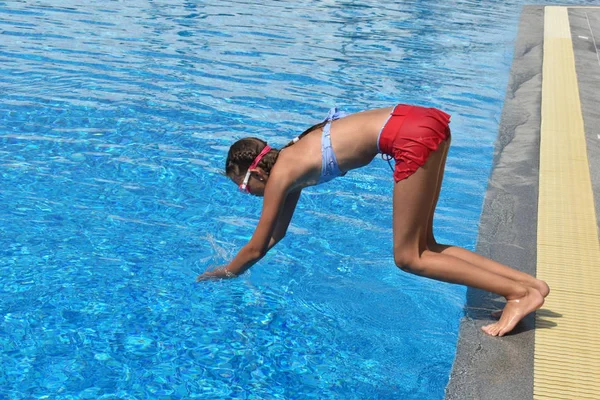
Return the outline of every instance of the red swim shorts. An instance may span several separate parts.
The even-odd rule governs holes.
[[[420,167],[424,165],[430,153],[438,148],[440,143],[450,138],[449,124],[451,116],[437,109],[400,104],[395,107],[380,133],[378,144],[380,152],[394,158],[395,162],[394,179],[398,182],[409,177]]]

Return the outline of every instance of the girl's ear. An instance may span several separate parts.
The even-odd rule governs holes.
[[[255,173],[257,177],[258,178],[262,181],[263,181],[267,179],[269,175],[260,167],[256,167],[255,169],[251,169],[251,171]]]

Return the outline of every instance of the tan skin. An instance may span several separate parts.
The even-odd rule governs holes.
[[[425,165],[410,176],[394,185],[393,208],[394,259],[397,266],[407,272],[446,282],[461,284],[492,292],[505,297],[507,302],[498,322],[482,327],[483,332],[493,336],[501,336],[511,331],[522,318],[542,306],[544,299],[549,293],[549,286],[544,282],[524,273],[460,247],[438,244],[433,235],[433,217],[440,191],[450,139],[440,144],[439,148],[431,153]],[[250,193],[264,198],[261,216],[253,236],[228,265],[206,272],[198,277],[197,281],[234,277],[243,273],[262,258],[271,248],[285,236],[302,189],[317,184],[321,168],[321,128],[308,134],[295,144],[282,150],[269,175],[259,167],[251,171],[251,177],[248,185]],[[332,122],[331,129],[331,140],[341,171],[347,171],[365,166],[378,154],[377,142],[380,131],[393,108],[384,108],[357,113]],[[245,170],[243,175],[231,177],[238,186],[244,180]]]

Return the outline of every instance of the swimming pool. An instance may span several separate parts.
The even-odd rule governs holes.
[[[302,4],[288,1],[242,2],[180,2],[166,1],[90,2],[84,7],[74,2],[0,2],[0,87],[4,96],[0,105],[0,242],[2,282],[0,288],[0,397],[82,399],[206,398],[275,399],[442,399],[453,359],[466,289],[407,275],[395,268],[391,254],[391,172],[382,159],[333,183],[305,190],[287,237],[249,273],[234,281],[194,284],[194,277],[208,267],[225,263],[250,236],[260,213],[261,200],[240,194],[221,174],[228,146],[235,139],[248,135],[264,137],[277,147],[322,117],[333,104],[349,112],[407,102],[440,107],[453,114],[453,142],[436,221],[437,239],[473,249],[503,100],[521,2],[391,2],[319,1]]]

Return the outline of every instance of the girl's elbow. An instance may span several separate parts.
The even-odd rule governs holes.
[[[254,260],[258,260],[262,258],[266,255],[268,249],[260,247],[249,245],[246,250],[249,257],[250,258]]]

